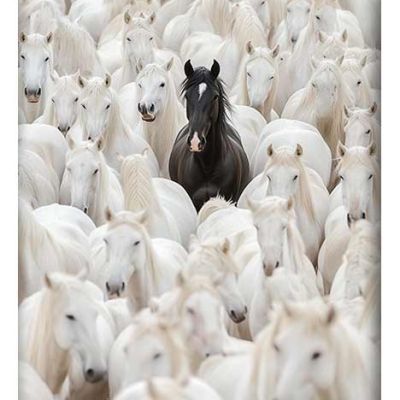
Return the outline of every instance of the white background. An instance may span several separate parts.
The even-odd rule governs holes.
[[[400,36],[400,2],[393,0],[383,0],[382,45],[383,68],[382,73],[383,88],[382,93],[382,141],[383,145],[382,158],[383,189],[382,224],[382,268],[383,272],[382,291],[382,326],[383,330],[382,347],[383,361],[382,365],[383,399],[400,399],[400,236],[400,199],[399,195],[400,179]],[[0,399],[17,399],[17,258],[17,111],[17,47],[18,43],[17,20],[17,0],[2,0],[0,6],[0,189]]]

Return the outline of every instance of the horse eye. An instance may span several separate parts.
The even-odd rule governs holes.
[[[188,306],[187,311],[190,315],[194,315],[195,313],[194,309],[193,309],[189,307]]]
[[[298,175],[295,175],[293,179],[293,181],[296,181],[298,179]]]
[[[320,17],[320,16],[317,15],[316,18],[318,20],[322,19]]]
[[[142,88],[142,86],[139,82],[138,87],[141,88]]]
[[[98,173],[99,169],[96,169],[93,173],[93,175],[96,175]]]
[[[131,40],[128,36],[126,40],[130,42]]]
[[[153,39],[153,37],[151,37],[150,36],[149,41],[152,41]]]
[[[273,80],[274,78],[274,76],[272,76],[271,75],[270,80]]]
[[[312,355],[312,360],[316,360],[321,357],[321,353],[319,352],[314,352]]]
[[[164,82],[160,84],[160,87],[163,87],[161,88],[165,87],[165,83]]]
[[[140,243],[140,241],[135,241],[134,244],[134,246],[138,246]]]
[[[110,108],[110,104],[108,104],[105,109],[108,110]]]
[[[275,350],[275,351],[279,353],[280,352],[280,348],[278,347],[276,343],[274,343],[273,346]]]
[[[66,318],[72,321],[75,321],[76,320],[74,316],[75,315],[69,314],[68,315],[67,313]]]
[[[313,81],[312,85],[315,89],[317,86]]]
[[[20,57],[25,60],[25,56],[21,54]]]
[[[157,359],[161,358],[162,354],[161,353],[157,353],[153,355],[153,360],[157,360]]]
[[[80,105],[86,110],[86,106],[83,104]]]
[[[339,178],[342,180],[344,180],[344,177],[341,175],[339,175]]]
[[[46,57],[44,61],[46,62],[49,61],[49,57]]]
[[[52,103],[56,103],[55,102],[54,98],[51,99]]]
[[[291,11],[291,9],[288,8],[287,11],[289,14]]]
[[[371,133],[371,129],[368,129],[365,133],[366,135],[367,133],[367,135]]]
[[[248,71],[247,73],[247,76],[250,77],[251,77],[251,75]]]
[[[358,86],[361,85],[362,81],[360,80],[356,82],[358,83],[357,84]]]
[[[371,174],[368,179],[369,180],[371,180],[373,178],[373,174]]]
[[[268,175],[267,174],[267,178],[270,182],[271,181],[271,177]]]
[[[75,103],[78,102],[79,98],[77,96],[74,100]]]
[[[311,9],[307,9],[307,13],[310,13]]]
[[[106,238],[103,238],[104,243],[107,245],[108,245],[108,242]]]

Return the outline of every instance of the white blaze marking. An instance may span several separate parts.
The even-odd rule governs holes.
[[[199,100],[200,100],[203,94],[207,88],[207,84],[205,83],[200,83],[199,88]]]
[[[191,140],[190,145],[190,150],[193,152],[199,152],[200,150],[199,148],[200,140],[197,132],[195,132]]]

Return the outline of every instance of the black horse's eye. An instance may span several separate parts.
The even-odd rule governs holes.
[[[76,320],[74,316],[75,315],[69,314],[68,315],[67,313],[66,318],[72,321],[75,321]]]
[[[213,101],[215,101],[220,97],[217,95],[215,95],[213,99]]]
[[[367,133],[367,135],[371,133],[371,129],[368,129],[365,133],[366,135]]]
[[[165,83],[164,82],[160,84],[161,89],[162,88],[165,87]]]
[[[314,352],[312,355],[311,359],[314,360],[316,360],[321,357],[321,353],[319,352]]]
[[[49,57],[46,57],[44,61],[46,62],[49,61]]]

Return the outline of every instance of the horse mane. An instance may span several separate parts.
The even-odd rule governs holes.
[[[30,27],[31,31],[37,33],[47,35],[50,31],[54,30],[48,26],[50,21],[56,23],[61,19],[63,15],[60,9],[57,4],[53,1],[47,0],[43,0],[40,2],[36,2],[36,7],[32,11],[31,15],[35,13],[39,12],[40,20],[34,20],[36,24],[33,24],[31,18]]]
[[[283,147],[277,149],[268,160],[264,169],[263,175],[265,180],[268,171],[272,166],[279,165],[287,166],[288,165],[292,165],[300,171],[299,178],[299,189],[294,196],[295,204],[303,205],[306,212],[312,220],[313,222],[317,222],[314,205],[312,200],[309,176],[306,168],[301,160],[301,158],[293,154],[293,150],[283,146]]]
[[[310,108],[312,110],[312,114],[316,122],[315,126],[321,133],[334,155],[336,151],[337,143],[343,139],[344,125],[344,107],[348,102],[350,94],[341,74],[340,69],[334,61],[328,60],[323,60],[313,74],[303,91],[300,103],[296,111],[297,117],[310,112]],[[320,117],[317,110],[312,106],[316,100],[317,93],[315,89],[312,85],[313,80],[315,76],[325,71],[328,68],[334,75],[337,83],[338,97],[334,104],[331,114],[326,117]]]
[[[216,87],[219,93],[219,113],[216,124],[216,130],[223,135],[226,134],[232,137],[237,142],[242,143],[239,135],[230,122],[230,118],[228,112],[231,113],[233,112],[232,106],[225,91],[223,81],[219,78],[214,79],[208,69],[204,67],[200,67],[195,69],[192,75],[188,78],[186,77],[182,84],[181,95],[185,95],[188,90],[194,87],[198,87],[202,83],[206,83],[210,87]]]
[[[209,19],[215,30],[215,33],[223,37],[226,36],[229,32],[231,24],[231,6],[228,0],[200,0],[199,2],[206,15]]]
[[[121,181],[123,189],[125,201],[125,209],[134,212],[146,209],[152,210],[160,208],[157,194],[153,186],[151,172],[145,160],[145,156],[134,154],[127,157],[122,162],[120,171]]]
[[[198,214],[198,221],[197,225],[199,225],[204,222],[207,218],[215,212],[221,209],[226,208],[233,207],[234,205],[235,204],[230,201],[226,200],[223,196],[217,196],[212,198],[205,203],[203,205]]]
[[[247,86],[247,81],[246,68],[249,63],[257,58],[261,58],[265,60],[274,67],[275,71],[278,72],[278,67],[275,60],[272,56],[270,50],[267,48],[257,47],[252,54],[247,54],[242,60],[241,64],[239,68],[238,78],[239,82],[239,94],[240,92],[239,100],[241,104],[249,106],[250,102],[248,95]],[[278,86],[279,81],[278,76],[275,76],[270,92],[265,100],[261,110],[258,111],[262,112],[260,113],[270,119],[272,109],[274,105],[277,92]]]

